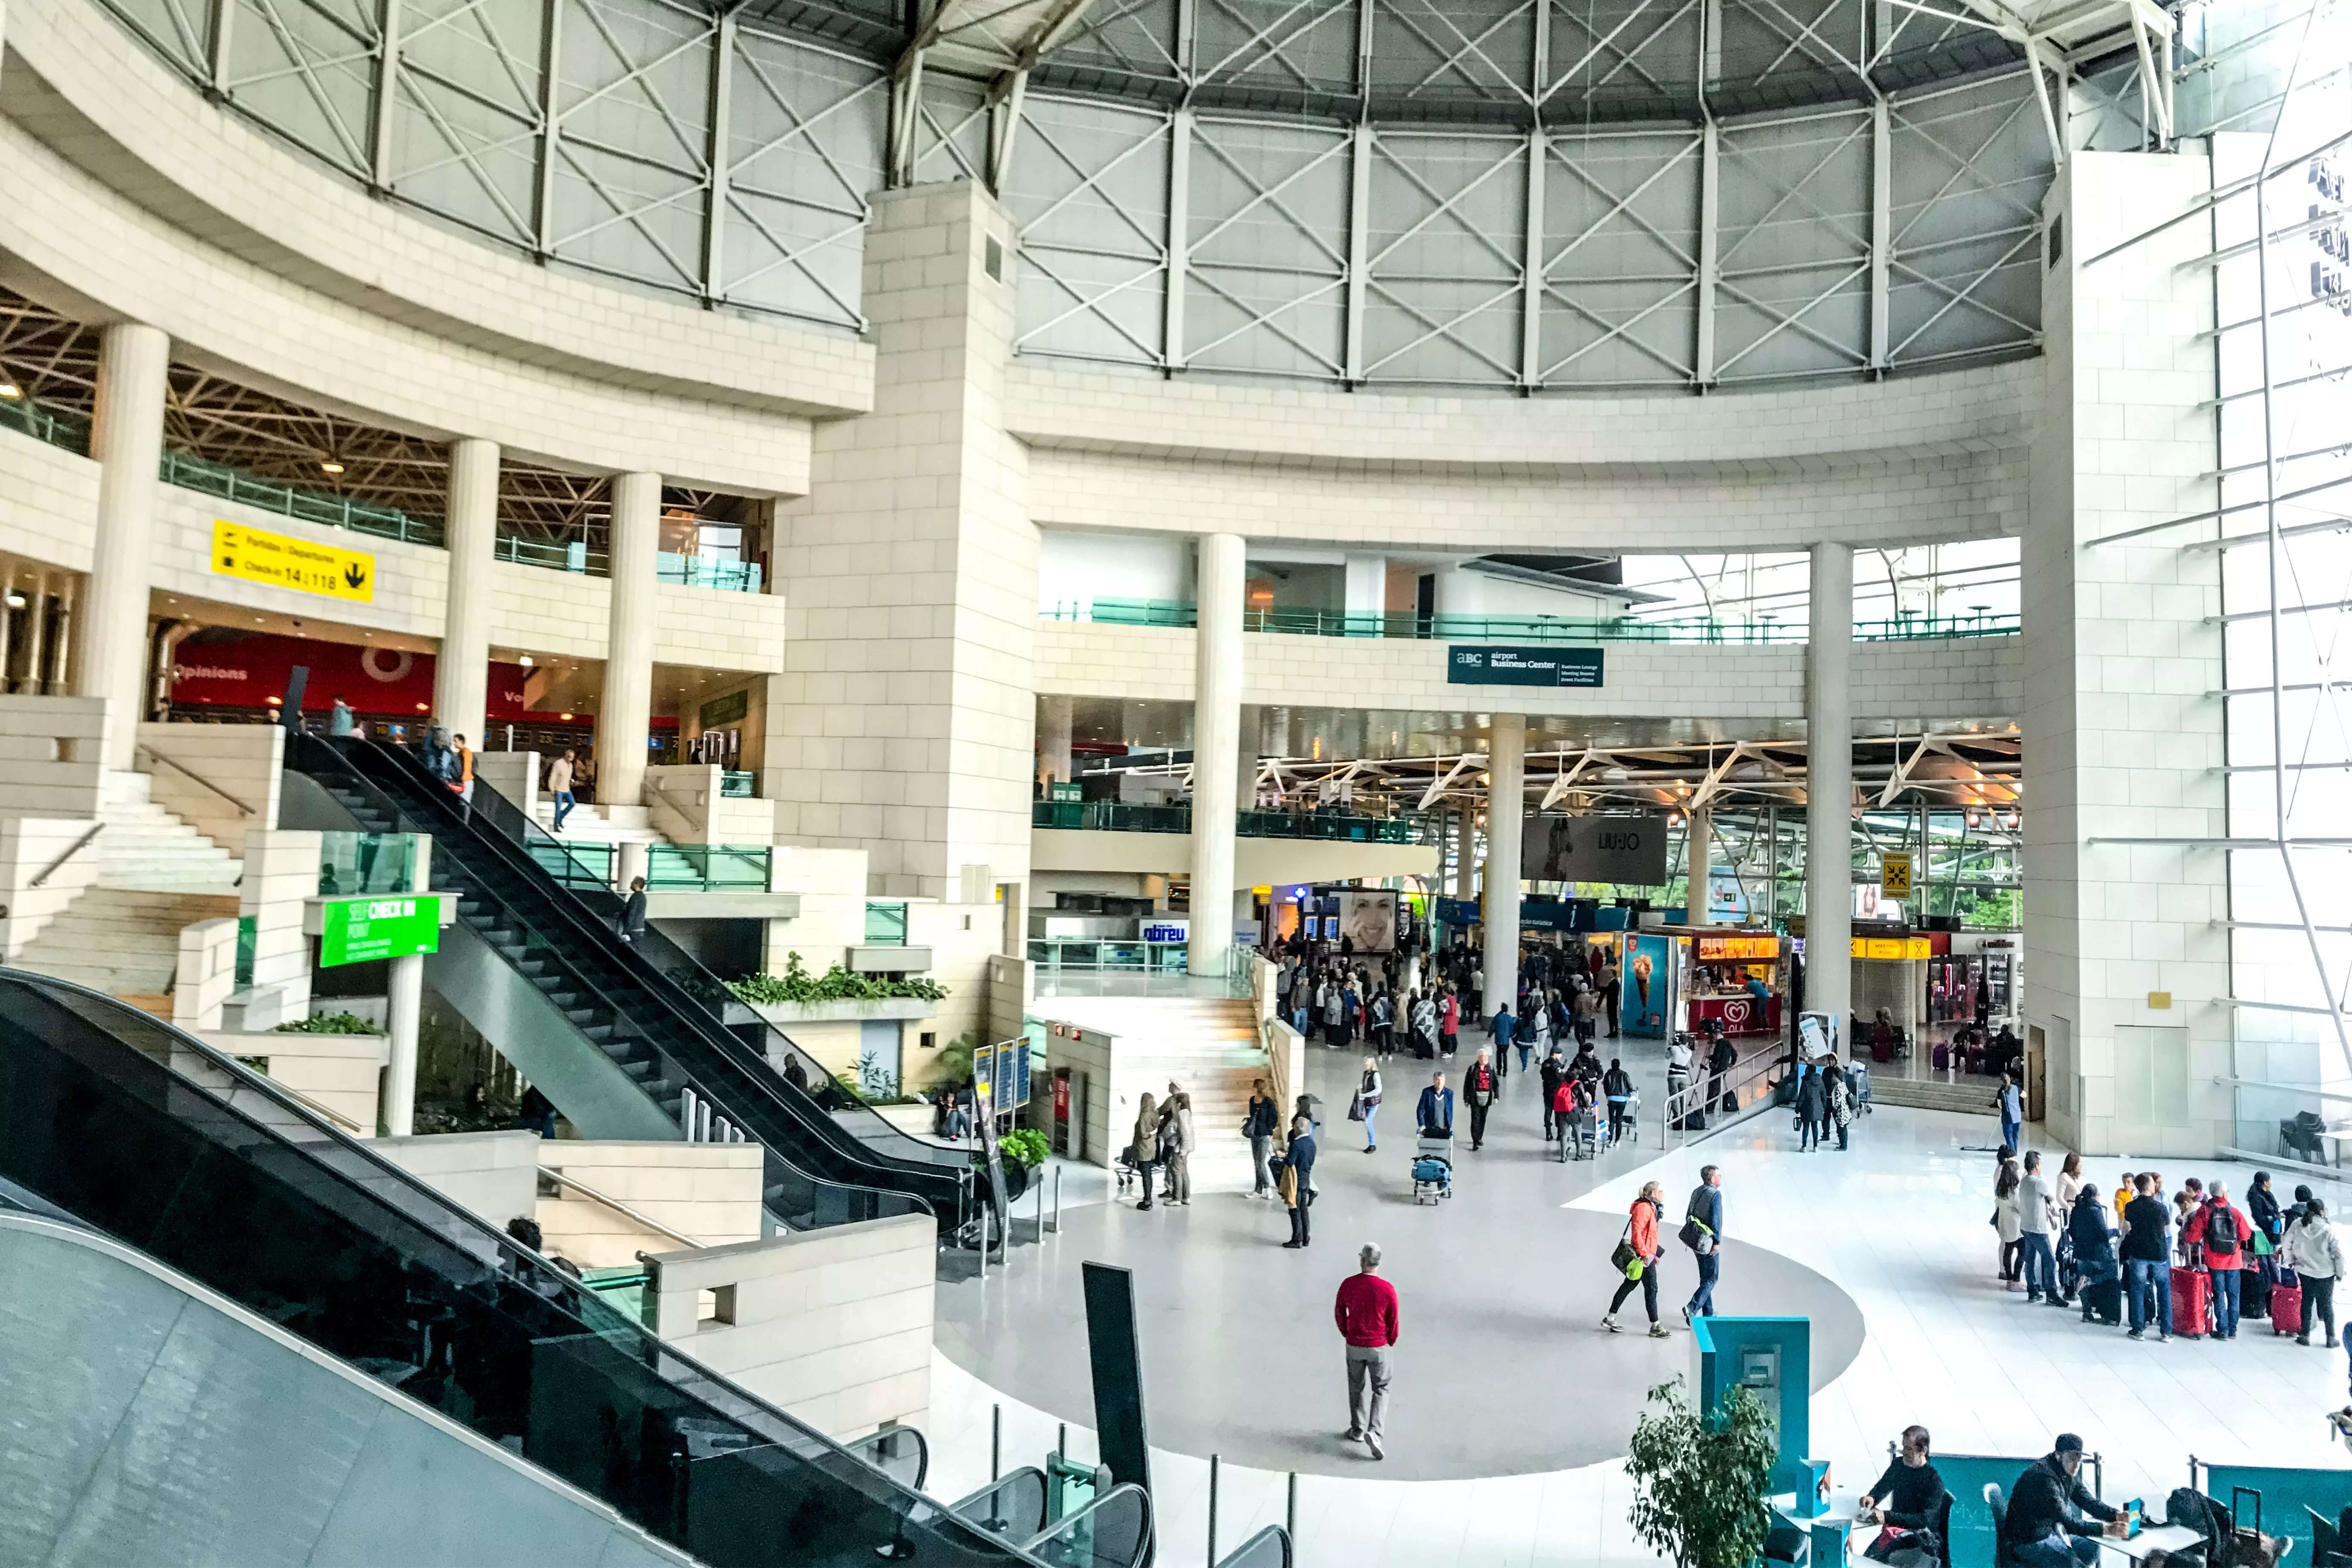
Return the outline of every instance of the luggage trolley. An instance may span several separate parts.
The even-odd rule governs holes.
[[[1452,1195],[1451,1174],[1453,1166],[1454,1141],[1450,1136],[1442,1138],[1422,1136],[1417,1140],[1416,1152],[1412,1169],[1412,1194],[1417,1204],[1433,1205]]]

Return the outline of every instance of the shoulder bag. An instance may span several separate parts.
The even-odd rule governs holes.
[[[1640,1279],[1645,1263],[1630,1241],[1630,1235],[1632,1220],[1629,1214],[1624,1233],[1612,1253],[1612,1267],[1629,1279]]]

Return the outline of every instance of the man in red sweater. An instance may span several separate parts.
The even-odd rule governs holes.
[[[1341,1283],[1335,1300],[1334,1320],[1345,1341],[1350,1419],[1345,1440],[1365,1442],[1373,1459],[1383,1459],[1382,1424],[1391,1374],[1390,1353],[1400,1334],[1399,1298],[1395,1288],[1378,1273],[1383,1252],[1376,1244],[1365,1244],[1360,1251],[1360,1272]]]

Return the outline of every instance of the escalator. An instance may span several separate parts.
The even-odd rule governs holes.
[[[569,1275],[320,1121],[266,1079],[153,1018],[94,992],[20,971],[0,970],[0,1207],[14,1228],[77,1226],[216,1295],[277,1331],[387,1392],[368,1397],[495,1445],[541,1477],[578,1489],[630,1526],[719,1568],[869,1568],[877,1559],[960,1568],[1036,1568],[1068,1557],[990,1534],[887,1473],[921,1457],[903,1432],[875,1449],[878,1464],[830,1441],[671,1349]],[[243,1561],[279,1561],[291,1511],[316,1505],[291,1458],[278,1486],[198,1496],[204,1446],[257,1432],[248,1408],[206,1409],[240,1390],[183,1366],[170,1418],[137,1433],[146,1463],[212,1526],[233,1525],[252,1547]],[[0,1445],[0,1495],[26,1500],[41,1464],[39,1425],[59,1423],[59,1447],[103,1417],[94,1384],[65,1377],[8,1409],[23,1441]],[[356,1440],[358,1422],[312,1388],[289,1390],[267,1412],[298,1447]],[[469,1438],[433,1480],[475,1504],[503,1460]],[[188,1559],[184,1542],[121,1542],[109,1559],[129,1568]],[[110,1307],[74,1340],[81,1355],[129,1319]],[[577,1538],[571,1562],[646,1562],[651,1553],[600,1552]],[[510,1555],[483,1541],[475,1560],[541,1561],[545,1551]],[[31,1389],[36,1370],[14,1363],[0,1383]],[[398,1513],[378,1510],[379,1529],[403,1530]]]
[[[590,1138],[753,1141],[765,1150],[767,1205],[781,1225],[795,1227],[926,1210],[949,1238],[972,1232],[981,1201],[1000,1206],[1016,1194],[992,1194],[964,1152],[907,1138],[862,1104],[853,1108],[888,1133],[845,1124],[848,1110],[824,1103],[773,1065],[792,1058],[790,1042],[729,1027],[725,987],[653,931],[633,944],[615,934],[618,899],[572,868],[563,844],[540,832],[511,804],[479,784],[470,807],[430,776],[405,749],[289,734],[285,825],[432,835],[431,886],[457,894],[458,919],[426,965],[430,984]],[[801,1056],[801,1078],[812,1088],[843,1097],[829,1075]]]

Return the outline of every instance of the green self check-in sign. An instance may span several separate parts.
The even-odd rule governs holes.
[[[440,899],[429,895],[356,898],[325,901],[321,910],[320,967],[325,967],[435,952],[438,944]]]

